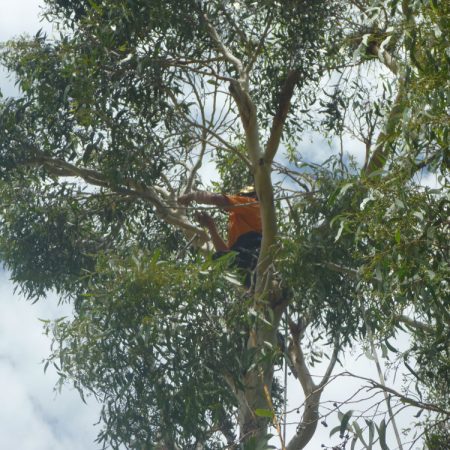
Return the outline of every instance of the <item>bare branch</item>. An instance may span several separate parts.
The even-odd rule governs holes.
[[[391,388],[383,385],[369,378],[364,377],[356,375],[350,372],[344,372],[342,374],[366,381],[374,388],[387,392],[398,398],[403,402],[409,404],[418,408],[443,414],[450,417],[450,412],[435,405],[430,403],[427,403],[410,398]]]
[[[317,388],[314,382],[307,366],[305,360],[301,347],[301,341],[304,330],[306,328],[306,324],[302,323],[295,324],[292,320],[289,320],[289,326],[292,338],[291,342],[290,342],[288,351],[292,362],[294,366],[304,392],[307,396]]]
[[[296,433],[287,446],[287,450],[301,450],[306,446],[313,436],[315,432],[319,418],[319,405],[321,396],[324,389],[328,383],[336,362],[339,349],[338,341],[336,341],[331,359],[326,371],[319,385],[315,384],[307,366],[305,360],[300,344],[302,335],[306,325],[301,322],[296,324],[290,319],[289,326],[292,337],[289,350],[301,384],[305,395],[304,408],[304,412]]]
[[[421,322],[415,320],[408,317],[404,315],[397,315],[393,318],[399,322],[401,322],[408,326],[428,333],[432,333],[436,331],[434,327],[431,325]]]
[[[202,129],[201,148],[199,156],[190,173],[188,177],[187,185],[185,190],[187,192],[191,191],[194,180],[197,173],[200,168],[201,168],[204,156],[206,151],[207,137],[208,132],[206,120],[205,110],[200,93],[199,93],[194,81],[189,78],[190,82],[199,107],[202,121]]]
[[[249,44],[249,40],[242,27],[243,26],[239,26],[234,19],[231,14],[226,8],[224,4],[220,4],[219,8],[221,9],[225,16],[228,21],[233,28],[234,30],[239,36],[241,40],[244,45],[248,45]]]
[[[206,24],[209,34],[219,51],[228,62],[230,62],[236,69],[240,76],[243,71],[243,65],[239,58],[238,58],[232,53],[230,49],[228,49],[222,41],[217,32],[217,31],[210,21],[206,14],[203,14],[202,17]]]
[[[290,107],[290,102],[294,92],[294,89],[300,77],[300,72],[297,70],[290,70],[280,93],[279,102],[276,113],[273,119],[272,125],[264,156],[265,161],[270,164],[273,160],[278,149],[283,129]]]
[[[245,69],[246,72],[249,73],[253,67],[253,66],[263,47],[271,26],[273,17],[269,12],[265,29],[264,30],[259,41],[258,45],[246,66]]]
[[[368,334],[372,356],[374,359],[381,385],[385,388],[386,386],[385,379],[382,370],[381,366],[375,346],[374,341],[372,330],[366,319],[366,315],[364,311],[363,312],[364,322],[366,326]],[[400,436],[394,414],[391,407],[390,399],[386,391],[384,389],[383,392],[390,420],[394,429],[394,433],[396,437],[397,442],[399,450],[403,450]]]
[[[318,386],[318,389],[322,390],[327,384],[329,380],[336,363],[339,351],[339,343],[337,339],[336,339],[332,355],[326,371],[321,381]]]
[[[238,156],[239,156],[248,167],[251,168],[251,164],[249,160],[240,152],[239,152],[237,148],[231,145],[221,136],[211,128],[205,126],[195,121],[191,118],[180,108],[179,108],[183,115],[186,122],[192,126],[198,128],[203,131],[205,131],[219,141],[224,147]],[[176,107],[181,107],[175,95],[171,91],[167,91],[169,96]]]

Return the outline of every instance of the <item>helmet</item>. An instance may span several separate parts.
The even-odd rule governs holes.
[[[244,187],[238,192],[238,195],[243,196],[254,196],[257,194],[253,185],[249,185]]]

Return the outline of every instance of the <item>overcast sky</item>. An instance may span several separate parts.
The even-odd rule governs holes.
[[[42,325],[38,318],[49,319],[71,315],[70,305],[57,306],[57,299],[51,295],[45,300],[33,305],[14,293],[6,272],[0,270],[0,450],[89,450],[99,448],[93,442],[98,431],[92,426],[98,419],[99,405],[88,399],[88,405],[82,403],[77,392],[67,388],[57,395],[53,389],[58,378],[51,366],[44,375],[42,362],[49,354],[50,341],[42,332]],[[51,33],[51,26],[39,21],[40,0],[0,0],[0,42],[23,33],[33,34],[41,27]],[[348,369],[366,376],[376,376],[374,363],[364,358],[356,358],[359,351],[341,358]],[[346,379],[331,383],[324,396],[329,402],[343,400],[355,389],[355,383]],[[327,420],[329,427],[319,425],[317,434],[306,449],[317,450],[323,443],[336,445],[337,441],[328,440],[330,428],[337,423],[335,415]],[[325,142],[316,142],[305,144],[302,150],[305,158],[317,161],[327,158],[329,150]],[[5,96],[18,95],[12,81],[6,79],[5,71],[0,71],[0,87]],[[298,391],[298,384],[291,379],[289,386],[290,408],[297,408],[302,397],[293,393]],[[346,148],[361,162],[363,156],[362,149],[353,143]],[[324,371],[318,366],[313,372],[319,374]],[[291,419],[299,418],[294,411]],[[296,428],[292,425],[291,432]],[[344,368],[338,368],[339,373]]]

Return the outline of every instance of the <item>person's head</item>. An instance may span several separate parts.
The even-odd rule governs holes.
[[[255,189],[253,185],[249,185],[244,187],[238,192],[239,197],[240,196],[252,198],[257,198],[256,190]]]

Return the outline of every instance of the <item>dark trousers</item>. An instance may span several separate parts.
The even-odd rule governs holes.
[[[217,259],[231,252],[235,252],[236,254],[232,264],[234,266],[242,270],[245,276],[244,283],[247,288],[251,285],[251,275],[254,271],[258,260],[262,237],[261,233],[255,232],[249,232],[239,236],[239,237],[234,245],[227,251],[216,252],[213,256],[213,259]]]

